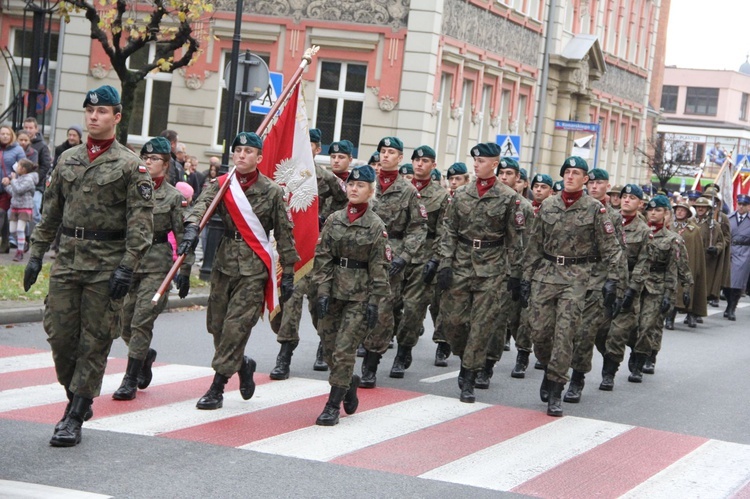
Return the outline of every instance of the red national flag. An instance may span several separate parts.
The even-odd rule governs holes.
[[[294,227],[293,232],[296,248],[301,260],[295,265],[295,281],[301,278],[312,269],[314,253],[319,233],[318,226],[318,194],[314,160],[312,154],[304,99],[300,98],[301,86],[298,82],[277,122],[264,141],[263,160],[259,165],[260,171],[283,187]]]

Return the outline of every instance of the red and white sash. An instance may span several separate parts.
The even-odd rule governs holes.
[[[273,246],[257,216],[254,212],[238,181],[233,175],[228,189],[222,200],[226,207],[232,220],[243,239],[265,264],[269,274],[269,278],[266,283],[264,302],[269,311],[273,310],[279,305],[277,285],[276,262]],[[227,180],[228,174],[218,177],[220,187]]]

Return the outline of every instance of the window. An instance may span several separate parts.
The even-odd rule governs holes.
[[[685,114],[694,114],[699,115],[716,116],[717,110],[718,96],[719,92],[718,88],[687,87],[685,110]]]
[[[743,121],[747,121],[747,117],[748,99],[749,95],[747,93],[743,93],[742,95],[740,109],[739,119]]]
[[[661,110],[666,113],[672,113],[676,112],[677,106],[678,93],[679,87],[675,86],[668,85],[664,85],[662,89]]]
[[[321,61],[318,76],[315,110],[315,127],[321,129],[323,150],[327,151],[327,146],[334,141],[349,140],[354,144],[353,156],[357,157],[360,139],[366,80],[367,66],[362,64]]]
[[[172,73],[157,72],[148,74],[144,80],[138,82],[128,130],[129,138],[133,138],[144,142],[168,128],[168,116],[171,91]],[[156,43],[150,43],[147,50],[143,49],[136,52],[127,59],[128,68],[141,68],[154,61],[156,52]]]

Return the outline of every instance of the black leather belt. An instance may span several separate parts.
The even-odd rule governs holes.
[[[168,243],[168,232],[161,232],[157,233],[155,232],[153,236],[153,239],[152,244]]]
[[[750,241],[737,242],[733,241],[731,243],[732,246],[750,246]]]
[[[224,237],[230,239],[232,239],[236,241],[242,241],[244,240],[240,232],[238,231],[229,230],[225,230],[224,233]]]
[[[475,249],[498,247],[504,244],[503,238],[495,240],[489,240],[471,239],[466,237],[462,235],[458,235],[458,240],[464,244],[471,246]]]
[[[72,228],[63,226],[61,231],[63,235],[77,239],[83,240],[112,241],[124,240],[126,237],[126,231],[122,230],[117,231],[113,230],[108,230],[86,229],[82,227],[78,227]]]
[[[590,263],[594,263],[600,261],[600,257],[595,255],[581,256],[582,257],[557,256],[549,254],[545,252],[544,254],[544,258],[559,265],[563,265],[563,266],[579,264]]]
[[[664,272],[666,271],[668,266],[665,264],[658,264],[656,265],[651,265],[650,267],[650,271],[653,272]]]
[[[392,240],[397,239],[399,240],[404,238],[405,232],[401,231],[395,231],[393,232],[388,232],[388,238]]]
[[[334,264],[340,267],[348,268],[353,269],[367,269],[369,266],[369,262],[356,260],[351,259],[347,258],[334,257],[332,260]]]

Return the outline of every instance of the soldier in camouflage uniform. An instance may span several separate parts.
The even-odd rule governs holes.
[[[244,238],[228,210],[226,196],[216,209],[225,226],[225,233],[218,246],[211,274],[211,287],[207,311],[207,330],[213,336],[215,351],[212,366],[216,373],[209,389],[196,405],[198,409],[212,410],[222,408],[224,387],[234,372],[239,374],[241,395],[246,401],[252,397],[255,387],[253,376],[256,362],[243,354],[253,327],[262,314],[265,300],[264,292],[270,272],[261,258]],[[294,243],[291,220],[281,187],[259,172],[256,167],[262,160],[262,141],[255,133],[241,132],[232,142],[233,160],[236,167],[235,178],[229,179],[226,175],[206,185],[186,218],[183,240],[178,249],[178,254],[184,254],[195,248],[199,237],[199,223],[219,190],[219,183],[225,181],[238,182],[266,235],[273,231],[280,263],[283,269],[280,298],[284,303],[292,296],[294,285],[294,265],[299,259]]]
[[[113,341],[120,333],[120,312],[138,264],[152,242],[153,234],[153,189],[150,176],[138,157],[115,140],[116,125],[120,122],[122,109],[118,91],[106,85],[87,93],[84,103],[86,123],[89,133],[88,142],[63,152],[46,188],[42,218],[31,237],[31,256],[25,271],[24,288],[28,291],[40,272],[43,258],[61,227],[59,253],[52,267],[44,317],[44,326],[52,351],[58,381],[65,389],[69,402],[50,442],[54,446],[75,446],[80,442],[82,422],[90,418],[93,399],[99,395],[109,352]]]
[[[582,310],[586,295],[588,280],[593,264],[603,260],[606,264],[606,280],[602,291],[605,306],[609,307],[614,303],[620,271],[621,247],[616,239],[614,226],[607,213],[607,209],[598,201],[584,193],[584,186],[588,179],[588,166],[585,160],[575,156],[566,159],[560,171],[564,184],[564,189],[559,196],[553,196],[544,201],[539,211],[539,219],[531,232],[524,269],[523,298],[526,303],[531,294],[531,329],[536,357],[546,366],[544,379],[540,388],[540,399],[548,403],[547,414],[556,417],[562,416],[561,398],[573,354],[573,340],[580,326]]]
[[[425,240],[404,270],[403,299],[403,317],[398,326],[397,332],[398,350],[390,374],[391,378],[403,378],[405,370],[409,368],[412,359],[411,350],[417,344],[430,300],[434,295],[434,286],[433,282],[439,262],[439,244],[444,229],[443,220],[449,203],[448,194],[440,185],[432,181],[431,172],[435,164],[435,152],[431,147],[424,145],[415,149],[412,156],[414,175],[412,183],[419,193],[421,202],[427,214],[427,234]]]
[[[303,299],[307,294],[309,309],[313,324],[317,329],[317,320],[315,288],[312,284],[311,272],[296,282],[292,298],[283,305],[282,309],[280,326],[276,332],[278,341],[281,345],[274,369],[270,373],[270,378],[274,380],[284,380],[289,378],[291,358],[299,342],[299,328],[302,311]],[[338,178],[316,163],[315,168],[318,192],[319,219],[321,228],[327,216],[326,211],[332,207],[337,207],[346,201],[346,195],[340,184]],[[339,155],[345,156],[344,161],[351,161],[351,149],[348,142],[332,143],[328,152],[330,156]],[[322,151],[320,145],[321,135],[320,130],[316,129],[309,130],[313,158]],[[328,367],[323,358],[322,341],[318,347],[313,369],[317,371],[327,371]]]
[[[369,207],[369,202],[375,191],[375,172],[368,164],[353,169],[347,182],[348,206],[329,217],[321,233],[319,243],[316,249],[314,281],[318,292],[319,325],[318,332],[323,343],[326,360],[331,369],[329,380],[331,389],[328,401],[316,424],[324,426],[332,426],[338,423],[342,400],[346,414],[353,414],[358,407],[357,389],[360,382],[359,376],[353,374],[357,347],[378,320],[378,303],[388,295],[387,258],[388,246],[384,223]]]
[[[138,388],[147,389],[152,379],[152,367],[157,355],[156,350],[150,348],[155,320],[164,309],[168,300],[168,289],[155,306],[150,302],[172,266],[173,249],[168,240],[168,232],[173,231],[178,244],[182,239],[184,210],[187,206],[187,201],[175,187],[164,181],[169,165],[171,147],[169,141],[162,137],[154,137],[141,148],[141,158],[148,169],[154,184],[154,198],[153,218],[154,234],[151,246],[140,262],[139,268],[134,275],[132,285],[123,305],[122,337],[128,347],[128,362],[125,375],[120,387],[111,395],[114,400],[134,400]],[[191,253],[185,260],[175,280],[181,298],[186,297],[189,291],[191,266],[195,256]]]
[[[621,192],[624,187],[621,185],[616,185],[610,188],[607,192],[608,200],[608,205],[615,209],[619,210],[621,206]]]
[[[441,241],[438,286],[443,290],[441,309],[446,336],[453,352],[461,359],[461,369],[459,374],[460,400],[467,403],[475,402],[474,384],[478,372],[484,368],[491,334],[497,329],[500,312],[499,290],[506,284],[506,268],[511,267],[507,285],[517,300],[520,285],[522,246],[519,230],[525,223],[520,206],[520,197],[513,189],[498,181],[494,173],[500,162],[500,147],[493,143],[481,143],[471,149],[477,180],[476,185],[469,185],[458,190],[448,209],[445,222],[445,232]]]
[[[378,322],[363,343],[366,351],[362,365],[362,388],[374,388],[376,384],[376,374],[378,365],[396,331],[398,324],[397,311],[401,303],[404,271],[425,241],[427,230],[427,213],[419,198],[419,194],[415,187],[399,175],[399,164],[403,157],[403,143],[397,137],[384,137],[378,145],[381,168],[376,188],[377,196],[373,202],[373,210],[385,223],[393,258],[388,271],[389,275],[390,294],[380,300]]]

